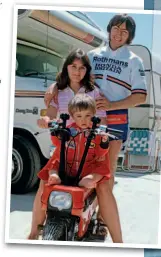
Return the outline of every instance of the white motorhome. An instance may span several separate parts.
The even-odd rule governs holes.
[[[161,114],[161,60],[159,60],[156,56],[152,55],[148,48],[144,46],[140,45],[132,45],[131,47],[130,45],[131,51],[132,51],[136,54],[141,57],[144,63],[148,92],[146,104],[141,105],[130,109],[130,128],[143,128],[152,130],[156,124],[157,118],[160,118]],[[161,127],[158,127],[158,133],[161,132]]]
[[[27,10],[19,10],[18,15],[17,43],[16,64],[15,95],[14,120],[13,141],[12,168],[12,193],[25,193],[31,190],[37,183],[37,173],[50,156],[50,146],[51,144],[48,130],[42,130],[37,125],[37,120],[40,116],[40,110],[45,108],[44,101],[44,94],[48,86],[55,81],[56,74],[61,70],[63,61],[70,51],[77,48],[83,48],[86,52],[96,47],[103,45],[107,42],[107,35],[85,14],[81,12],[61,11]],[[144,128],[153,129],[156,123],[157,116],[161,116],[161,70],[157,71],[153,67],[151,53],[146,47],[139,45],[131,45],[131,50],[143,59],[144,63],[148,88],[148,96],[146,104],[130,109],[130,128]],[[161,126],[157,131],[161,130]]]
[[[14,119],[13,142],[12,167],[12,193],[24,193],[32,189],[37,182],[37,173],[50,156],[50,138],[47,129],[45,131],[37,127],[37,120],[40,116],[40,110],[45,108],[44,101],[44,94],[48,86],[52,84],[55,80],[56,75],[61,69],[64,58],[74,49],[80,48],[85,50],[86,52],[90,50],[105,44],[107,36],[87,15],[81,12],[63,11],[28,10],[18,9],[18,16],[17,39],[16,66],[15,93]]]

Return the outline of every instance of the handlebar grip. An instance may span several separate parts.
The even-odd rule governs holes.
[[[50,121],[52,122],[48,122],[48,127],[51,128],[55,129],[59,127],[57,126],[61,125],[59,123],[55,121]]]
[[[117,137],[118,135],[118,137],[122,135],[123,131],[121,130],[110,128],[106,125],[101,125],[97,128],[99,129],[100,129],[100,130],[115,136]]]
[[[113,135],[117,137],[121,136],[123,133],[123,132],[124,131],[115,129],[107,128],[107,131]]]

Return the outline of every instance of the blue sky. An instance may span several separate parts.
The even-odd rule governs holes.
[[[149,48],[149,50],[155,53],[155,55],[160,56],[161,58],[161,37],[158,37],[157,27],[158,21],[161,25],[161,15],[160,15],[156,18],[151,14],[137,14],[129,13],[134,19],[136,23],[136,35],[134,41],[133,39],[133,44],[140,44],[144,45]],[[116,13],[98,12],[86,12],[88,16],[90,16],[95,23],[97,23],[106,33],[106,28],[109,21],[115,14]],[[160,25],[159,27],[159,32],[160,30]],[[155,40],[152,39],[154,38]]]
[[[144,0],[144,9],[147,10],[153,10],[154,8],[154,0]]]

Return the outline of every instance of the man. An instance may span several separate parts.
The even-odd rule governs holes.
[[[123,130],[123,133],[119,140],[110,140],[110,161],[112,177],[111,180],[111,186],[113,189],[114,181],[114,176],[117,166],[117,161],[123,142],[127,140],[128,126],[128,109],[137,105],[145,103],[147,94],[145,76],[144,68],[141,59],[129,50],[128,46],[133,40],[135,35],[136,25],[132,17],[125,14],[118,14],[111,19],[107,27],[107,31],[109,34],[109,41],[108,45],[89,52],[88,55],[92,68],[92,74],[95,82],[105,96],[97,100],[96,99],[98,109],[105,110],[107,114],[107,125],[112,128]]]

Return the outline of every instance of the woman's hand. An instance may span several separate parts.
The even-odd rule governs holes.
[[[49,117],[47,116],[45,116],[37,120],[37,124],[40,128],[44,128],[44,129],[48,128],[48,123],[51,121]]]
[[[96,102],[96,107],[98,110],[102,110],[106,111],[110,110],[111,105],[110,101],[106,98],[102,96],[103,97],[100,97],[95,100]]]
[[[44,102],[47,108],[48,108],[52,99],[53,99],[56,104],[58,103],[58,89],[55,83],[54,83],[50,85],[45,94],[44,98]]]

